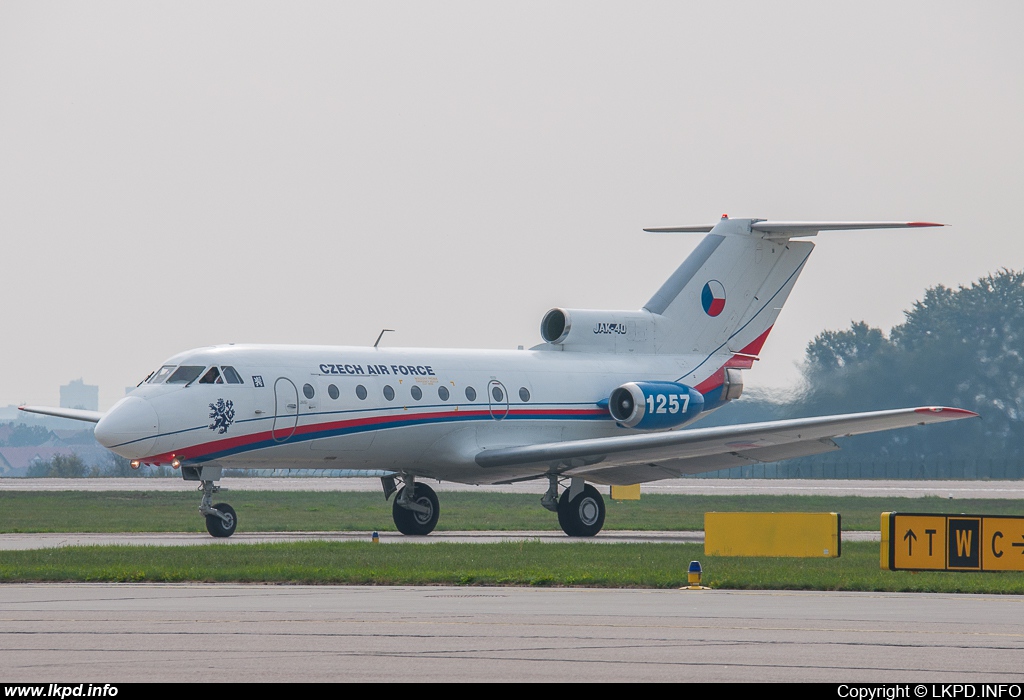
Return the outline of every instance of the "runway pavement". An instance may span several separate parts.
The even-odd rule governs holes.
[[[6,682],[310,682],[314,681],[433,682],[472,681],[518,682],[643,681],[708,682],[750,681],[903,682],[913,683],[1022,682],[1024,596],[850,593],[432,587],[345,587],[125,584],[0,585],[0,677]]]

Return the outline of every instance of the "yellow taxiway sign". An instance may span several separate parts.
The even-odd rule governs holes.
[[[891,512],[882,514],[881,522],[882,532],[881,566],[892,570],[989,571],[1024,571],[1024,517],[967,515],[913,514]]]

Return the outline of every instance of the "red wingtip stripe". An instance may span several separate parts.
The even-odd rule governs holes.
[[[942,223],[928,222],[908,222],[907,225],[909,227],[940,227],[947,225]]]
[[[923,407],[915,409],[915,413],[926,414],[950,414],[962,417],[978,417],[979,414],[969,410],[949,407]]]

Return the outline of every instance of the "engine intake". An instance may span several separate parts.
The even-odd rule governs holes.
[[[704,407],[704,396],[694,388],[674,382],[629,382],[612,391],[609,401],[609,412],[616,421],[625,427],[643,430],[663,430],[680,426],[695,419]]]
[[[587,310],[555,308],[548,311],[542,319],[540,328],[541,336],[550,349],[558,349],[564,351],[623,353],[629,352],[646,353],[655,352],[657,318],[648,311]]]

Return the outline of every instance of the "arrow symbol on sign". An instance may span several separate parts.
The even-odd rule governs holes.
[[[912,556],[912,548],[913,542],[917,540],[917,535],[909,528],[903,539],[908,543],[908,556]],[[1021,545],[1024,546],[1024,544]]]

